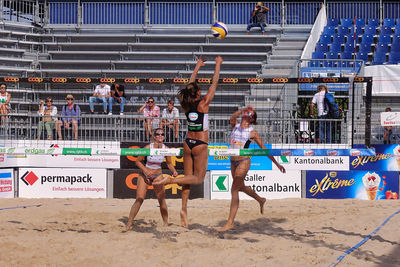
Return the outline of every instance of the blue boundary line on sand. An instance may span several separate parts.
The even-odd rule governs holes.
[[[379,231],[381,227],[385,225],[392,217],[399,213],[400,213],[400,210],[398,210],[391,215],[378,227],[371,233],[360,242],[348,250],[342,255],[337,258],[336,261],[335,261],[328,266],[331,267],[332,267],[337,265],[344,257],[348,255],[353,251],[358,248],[366,242],[375,234]]]
[[[35,205],[21,206],[10,207],[2,208],[0,208],[0,210],[7,210],[11,209],[24,208],[35,207],[39,207],[43,204],[39,204]]]

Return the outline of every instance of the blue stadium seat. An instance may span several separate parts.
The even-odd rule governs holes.
[[[398,27],[397,26],[396,24],[394,35],[395,34],[396,35],[400,35],[400,23]]]
[[[400,63],[400,51],[398,52],[391,51],[389,55],[389,59],[388,64],[396,64]]]
[[[343,59],[353,59],[352,52],[344,52],[340,53],[340,58]]]
[[[344,52],[350,52],[350,53],[354,52],[354,44],[352,43],[346,43],[344,46]]]
[[[323,34],[332,35],[336,34],[335,33],[335,26],[325,26],[323,32]]]
[[[333,42],[338,43],[345,43],[345,35],[337,34],[336,33],[333,37]]]
[[[388,51],[388,44],[382,43],[378,43],[376,46],[375,54],[376,53],[387,53]]]
[[[356,26],[361,28],[365,27],[365,19],[363,18],[359,18],[357,19],[356,20]]]
[[[356,59],[359,59],[364,61],[365,62],[369,61],[368,60],[368,53],[358,52],[356,54]]]
[[[336,60],[328,61],[324,61],[323,63],[324,67],[335,67],[337,62],[338,57],[338,53],[333,52],[330,52],[326,53],[326,59],[334,59]]]
[[[317,43],[316,47],[316,51],[324,52],[328,52],[328,45],[326,44],[321,43]]]
[[[398,43],[400,43],[400,34],[397,34],[393,35],[392,45]]]
[[[337,29],[338,29],[337,33],[342,35],[346,35],[349,34],[349,27],[340,25]]]
[[[350,31],[352,35],[353,34],[354,36],[354,30],[357,37],[358,36],[359,36],[363,34],[363,28],[361,27],[352,27]]]
[[[321,67],[322,63],[322,62],[317,60],[313,60],[309,62],[308,66],[311,67]]]
[[[397,18],[396,21],[396,26],[400,25],[400,18]]]
[[[324,59],[324,52],[320,51],[314,51],[316,52],[312,52],[312,59]]]
[[[328,44],[332,42],[332,40],[331,35],[324,34],[320,36],[320,38],[319,43]]]
[[[392,28],[388,26],[382,26],[380,32],[382,34],[392,34]]]
[[[355,40],[357,44],[359,41],[359,37],[357,36],[355,37],[356,39],[355,38],[354,40],[354,35],[350,34],[348,36],[347,34],[346,40],[346,44],[349,43],[355,44],[354,43]]]
[[[371,44],[364,43],[360,43],[362,44],[359,44],[359,49],[358,51],[363,53],[367,53],[367,54],[371,52],[372,51],[371,48]]]
[[[327,26],[334,26],[334,27],[338,26],[339,22],[338,18],[328,18],[327,21]]]
[[[343,26],[347,27],[351,27],[353,23],[353,19],[349,18],[342,18],[341,21],[340,25]]]
[[[395,44],[394,41],[391,45],[390,53],[391,52],[400,52],[400,41],[397,41]]]
[[[376,27],[374,28],[379,27],[379,19],[377,18],[368,18],[368,26],[373,26]]]
[[[379,35],[378,43],[381,44],[390,44],[391,42],[391,35],[389,34],[383,34]]]
[[[374,36],[370,34],[364,34],[363,36],[362,34],[362,39],[361,44],[372,44],[374,41]]]
[[[383,22],[383,26],[386,26],[391,28],[395,26],[395,19],[393,18],[384,18]]]
[[[372,63],[372,65],[381,65],[386,62],[386,53],[381,53],[375,52],[374,57]]]
[[[341,50],[341,43],[334,42],[330,45],[329,50],[329,52],[333,52],[337,53],[341,52],[342,48]]]
[[[360,69],[363,63],[359,61],[355,61],[354,63],[354,67],[357,69]]]
[[[364,34],[366,34],[375,35],[376,33],[376,28],[375,26],[371,26],[369,25],[365,27],[364,30]]]

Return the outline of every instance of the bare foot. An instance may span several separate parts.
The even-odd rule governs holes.
[[[126,225],[126,230],[128,231],[132,229],[132,224],[127,223],[129,224]]]
[[[168,221],[164,222],[163,225],[164,227],[168,227],[169,223],[168,225]]]
[[[186,227],[184,228],[188,228],[187,212],[183,210],[180,211],[181,222],[181,226]]]
[[[260,213],[263,214],[264,210],[264,205],[266,201],[266,198],[261,198],[261,201],[259,202],[260,206]]]
[[[230,223],[228,222],[222,227],[217,229],[218,232],[224,232],[230,230],[234,228],[234,223]]]
[[[164,185],[169,184],[171,183],[170,176],[166,175],[162,175],[153,180],[153,185]]]

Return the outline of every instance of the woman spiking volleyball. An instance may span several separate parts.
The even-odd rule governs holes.
[[[174,179],[170,177],[157,178],[153,183],[157,185],[174,183],[183,184],[182,193],[181,225],[188,228],[187,213],[187,204],[189,196],[191,184],[201,184],[204,180],[207,169],[208,161],[208,131],[209,125],[208,118],[209,106],[215,94],[219,79],[220,69],[223,60],[221,56],[215,58],[216,64],[211,84],[206,95],[202,99],[200,89],[198,85],[195,81],[200,68],[205,65],[203,58],[198,58],[195,68],[191,76],[190,81],[179,93],[179,98],[181,106],[185,112],[188,124],[188,132],[183,145],[184,149],[183,155],[184,163],[184,177]]]
[[[142,164],[145,158],[144,156],[139,156],[136,160],[136,164],[140,169],[142,173],[138,178],[137,185],[136,200],[132,206],[130,212],[128,220],[126,227],[127,230],[131,229],[132,223],[140,208],[145,198],[148,186],[151,185],[153,180],[157,177],[162,176],[161,164],[164,160],[164,156],[147,156],[146,163]],[[165,199],[165,190],[164,186],[158,185],[159,186],[154,185],[154,190],[160,206],[160,212],[164,223],[164,227],[168,225],[168,211]],[[149,149],[155,148],[166,149],[169,148],[163,144],[165,138],[165,134],[163,128],[159,128],[154,131],[153,136],[153,142],[143,147]],[[171,161],[171,157],[167,156],[166,159],[167,165],[171,172],[174,177],[178,175]]]
[[[244,181],[251,164],[251,159],[247,156],[231,156],[231,172],[233,179],[231,194],[232,195],[229,215],[228,220],[224,226],[218,229],[218,231],[226,231],[232,229],[234,226],[234,221],[239,205],[239,191],[243,192],[256,200],[260,206],[260,213],[263,214],[264,206],[266,199],[259,196],[251,187],[245,186]],[[241,149],[248,148],[253,139],[261,149],[266,149],[258,133],[251,125],[256,123],[257,115],[253,108],[249,106],[242,109],[236,112],[231,116],[230,121],[232,132],[231,132],[229,149]],[[271,155],[267,157],[279,168],[281,172],[285,173],[285,168],[277,162]],[[240,124],[238,123],[237,118],[242,115]]]

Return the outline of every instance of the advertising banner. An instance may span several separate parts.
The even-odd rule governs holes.
[[[355,69],[347,67],[336,68],[324,67],[302,67],[300,71],[300,76],[307,78],[326,78],[329,82],[335,81],[336,78],[343,77],[353,76],[358,73],[358,69]],[[332,83],[328,85],[329,91],[349,91],[349,83]],[[304,84],[304,83],[300,85],[300,91],[317,91],[317,86],[321,84],[316,83],[312,83]]]
[[[249,171],[245,179],[245,185],[250,187],[258,194],[262,197],[269,199],[298,198],[301,198],[301,171],[288,171],[284,174],[279,171]],[[233,180],[230,171],[210,171],[211,199],[231,199],[231,189]],[[239,195],[240,199],[254,199],[244,193],[240,192]]]
[[[137,181],[140,173],[141,173],[139,169],[120,169],[118,170],[114,170],[114,174],[113,197],[122,199],[127,198],[136,198]],[[177,198],[181,198],[182,185],[171,184],[165,186],[166,199]],[[191,185],[190,198],[204,198],[204,185],[202,184],[200,185]],[[145,198],[156,198],[153,186],[148,186],[148,190]],[[163,169],[163,174],[171,174],[170,169]],[[177,177],[182,177],[183,170],[177,170],[180,175]]]
[[[0,198],[14,198],[14,180],[13,169],[0,169]]]
[[[310,157],[304,156],[281,156],[279,157],[275,157],[278,163],[285,167],[286,170],[325,170],[329,169],[340,170],[349,170],[349,157],[343,156],[331,156],[333,157],[325,156],[314,156]],[[271,168],[274,170],[280,170],[273,163]]]
[[[382,126],[400,126],[400,112],[382,112],[380,115],[380,121]]]
[[[356,199],[373,200],[381,199],[398,198],[399,184],[399,172],[375,171],[376,172],[365,171],[306,171],[306,198],[313,198],[336,199],[352,198]]]
[[[220,155],[218,156],[209,156],[208,165],[208,170],[230,170],[231,168],[230,161],[230,157],[226,155]],[[251,165],[250,170],[272,170],[272,162],[265,156],[252,156],[251,159]],[[229,145],[225,143],[217,143],[219,144],[213,143],[215,144],[209,144],[209,149],[228,149]],[[259,148],[257,144],[251,144],[249,149],[257,149]],[[266,148],[271,148],[271,144],[265,144]]]
[[[136,160],[137,156],[129,155],[127,156],[120,156],[120,168],[123,169],[138,169],[136,165]],[[125,148],[142,148],[148,144],[149,143],[139,142],[121,142],[120,146],[122,151]],[[174,166],[176,170],[183,170],[183,157],[181,156],[171,156],[171,159]],[[175,148],[173,149],[182,148],[182,143],[169,143],[166,145],[170,148]],[[165,160],[162,164],[162,168],[167,168],[167,166]]]
[[[386,145],[380,144],[371,146],[375,148],[376,154],[375,156],[364,156],[350,157],[350,170],[358,170],[381,171],[400,171],[400,145],[396,144],[390,145]]]
[[[28,198],[106,198],[106,169],[83,169],[61,168],[19,168],[19,197]]]

